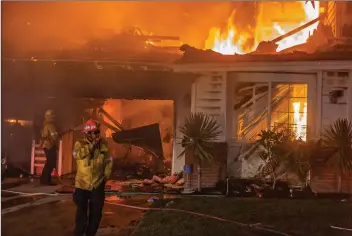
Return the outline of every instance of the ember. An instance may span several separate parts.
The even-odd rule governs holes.
[[[208,38],[205,43],[206,48],[226,55],[241,54],[249,53],[255,51],[261,41],[269,41],[301,26],[319,17],[320,10],[319,5],[319,1],[314,1],[314,4],[307,2],[282,3],[282,13],[283,17],[287,17],[286,21],[272,19],[278,16],[277,12],[269,12],[268,9],[272,3],[267,2],[255,3],[260,5],[254,7],[257,9],[257,15],[253,17],[256,19],[255,25],[246,26],[244,30],[243,27],[238,27],[236,23],[244,20],[238,17],[238,11],[234,10],[228,20],[226,30],[216,27],[214,27],[210,30]],[[278,48],[275,50],[278,52],[291,47],[305,43],[306,43],[308,38],[312,35],[314,30],[317,29],[319,22],[317,22],[292,35],[277,42]],[[284,12],[284,4],[291,4],[287,5],[294,14],[286,16],[286,12]]]

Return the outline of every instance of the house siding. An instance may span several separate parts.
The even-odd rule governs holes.
[[[217,120],[220,126],[221,134],[218,141],[223,143],[226,139],[226,94],[227,96],[226,89],[226,78],[225,73],[217,72],[213,72],[211,73],[207,73],[199,77],[194,84],[192,100],[192,112],[201,112],[206,114],[212,117]]]
[[[192,112],[201,111],[213,115],[205,107],[212,106],[209,104],[215,104],[217,115],[223,117],[221,121],[224,132],[222,139],[228,143],[227,167],[228,174],[237,177],[243,177],[243,173],[242,169],[247,167],[245,164],[238,160],[240,151],[243,144],[233,139],[233,133],[236,125],[231,123],[233,119],[232,109],[233,105],[233,95],[229,88],[232,83],[230,73],[246,74],[245,81],[257,79],[247,75],[253,73],[263,73],[262,79],[267,80],[271,80],[275,77],[279,76],[280,72],[286,73],[282,78],[286,79],[288,83],[295,76],[290,77],[287,73],[303,73],[314,75],[315,80],[309,84],[308,118],[308,130],[310,134],[308,138],[319,138],[326,127],[335,121],[339,118],[347,118],[352,121],[352,78],[352,63],[349,61],[313,61],[309,62],[298,62],[294,63],[288,62],[274,63],[255,62],[251,63],[241,62],[232,65],[210,64],[183,65],[176,70],[183,71],[191,71],[204,74],[196,82],[193,89]],[[336,191],[337,187],[337,178],[335,173],[326,166],[319,163],[311,172],[310,178],[312,186],[317,191],[323,192]],[[211,88],[211,77],[216,74],[223,74],[224,81],[210,97],[209,101],[205,103],[201,95],[207,94],[207,88]],[[331,103],[329,99],[329,92],[336,88],[344,90],[343,96],[339,98],[336,104]],[[351,192],[351,176],[342,178],[342,190]],[[300,79],[305,81],[304,76]]]
[[[351,71],[347,70],[326,70],[322,72],[321,115],[321,120],[322,122],[320,135],[323,135],[326,128],[340,118],[343,119],[347,119],[351,120],[351,111],[352,103],[350,97],[352,87],[351,84]],[[338,189],[338,176],[335,170],[331,168],[325,163],[320,160],[314,160],[313,167],[311,173],[311,185],[314,190],[318,192],[336,192]],[[344,175],[341,180],[341,191],[343,192],[352,193],[352,175]],[[329,93],[334,90],[339,90],[343,91],[343,95],[334,104],[329,98]]]

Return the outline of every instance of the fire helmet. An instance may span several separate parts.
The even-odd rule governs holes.
[[[100,129],[100,123],[97,121],[90,119],[84,124],[84,126],[82,132],[85,133],[93,132],[101,130]]]
[[[48,110],[45,112],[45,116],[43,116],[47,119],[51,119],[55,117],[55,114],[53,110]]]

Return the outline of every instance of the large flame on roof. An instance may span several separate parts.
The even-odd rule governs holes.
[[[256,17],[256,24],[253,28],[249,27],[245,29],[240,29],[236,26],[237,14],[239,13],[234,10],[228,19],[225,31],[218,27],[214,27],[210,30],[208,38],[205,43],[206,49],[211,49],[224,55],[243,54],[254,52],[260,41],[269,41],[290,31],[319,17],[320,9],[319,1],[309,2],[300,2],[284,3],[287,4],[296,4],[294,8],[289,9],[291,18],[295,18],[295,20],[279,21],[274,21],[275,14],[271,15],[266,12],[265,4],[273,4],[269,2],[259,2],[260,6]],[[319,22],[316,23],[304,29],[297,33],[277,42],[278,47],[277,50],[278,52],[291,47],[305,43],[309,37],[313,34],[313,32],[318,26]]]

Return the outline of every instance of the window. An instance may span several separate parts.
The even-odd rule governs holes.
[[[247,140],[249,141],[256,140],[261,130],[267,129],[268,123],[268,83],[239,83],[235,89],[234,116],[234,126],[236,131],[235,138],[239,140]]]
[[[287,128],[293,131],[297,138],[301,138],[302,140],[306,140],[307,126],[307,84],[273,84],[271,104],[271,128],[274,130],[287,129]]]
[[[242,140],[253,141],[257,139],[260,131],[268,128],[269,124],[272,130],[289,129],[295,133],[296,137],[306,141],[307,127],[307,90],[308,86],[305,84],[272,83],[272,86],[270,100],[268,99],[269,91],[268,83],[238,83],[235,89],[234,116],[234,122],[235,132],[234,137],[238,140]],[[270,116],[268,115],[268,111],[270,111]]]

